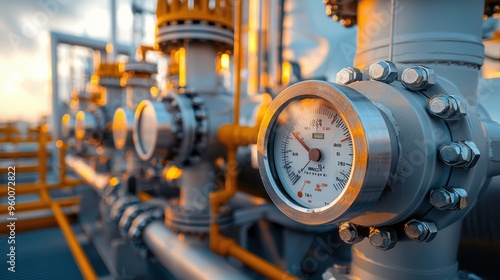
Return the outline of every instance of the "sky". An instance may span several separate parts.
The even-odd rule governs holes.
[[[20,119],[36,123],[41,116],[51,114],[51,105],[50,36],[50,31],[55,31],[104,40],[108,40],[110,33],[110,2],[101,0],[72,1],[68,0],[0,0],[0,122]],[[117,9],[118,43],[130,44],[132,39],[132,24],[133,16],[130,8],[132,0],[117,0]]]

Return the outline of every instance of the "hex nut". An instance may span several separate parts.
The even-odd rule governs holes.
[[[342,84],[346,85],[352,83],[356,81],[361,81],[362,79],[362,74],[360,70],[356,68],[350,67],[349,67],[341,69],[337,74],[336,77],[336,82]]]
[[[422,242],[429,242],[434,239],[438,231],[436,226],[434,222],[421,221],[413,219],[405,223],[404,230],[407,236],[411,239],[415,241]]]
[[[453,207],[456,203],[456,196],[452,193],[444,188],[438,188],[440,189],[435,189],[431,191],[430,198],[430,203],[435,207],[438,209],[443,210],[450,208],[454,208]]]
[[[455,142],[449,143],[451,144],[441,146],[439,150],[439,155],[441,160],[446,164],[450,166],[462,166],[466,164],[470,160],[469,156],[468,149],[462,149],[462,146]]]
[[[379,228],[370,228],[369,239],[371,245],[378,249],[385,251],[390,249],[394,247],[396,245],[397,241],[397,236],[396,231]]]
[[[347,222],[342,224],[341,224],[339,228],[339,235],[340,237],[345,243],[350,244],[354,244],[359,242],[363,240],[365,236],[360,232],[358,230],[357,226],[351,223]]]
[[[468,107],[467,102],[460,97],[451,95],[444,95],[441,94],[433,96],[428,102],[427,109],[428,113],[434,116],[442,119],[451,120],[459,120],[464,118],[467,114]]]
[[[466,168],[471,168],[475,166],[479,159],[481,154],[474,142],[470,141],[464,141],[460,143],[462,143],[466,146],[468,147],[470,154],[470,159],[469,163],[464,167]]]
[[[413,66],[404,70],[401,76],[401,81],[402,85],[406,87],[407,89],[416,91],[428,89],[436,83],[436,76],[433,69],[423,66]]]
[[[398,72],[395,64],[389,61],[386,61],[383,60],[371,65],[369,69],[369,75],[371,80],[387,83],[391,83],[395,80],[396,80],[398,76]]]
[[[464,189],[460,188],[450,187],[440,187],[442,188],[433,189],[430,194],[430,203],[439,210],[461,210],[467,207],[468,201],[468,197],[467,193]]]
[[[459,142],[453,142],[449,144],[442,145],[439,150],[439,156],[442,161],[446,164],[450,166],[455,167],[465,168],[465,169],[474,167],[478,160],[481,154],[479,150],[475,144],[471,141],[463,141]]]
[[[457,210],[461,210],[466,208],[468,204],[468,196],[467,191],[461,188],[452,188],[453,193],[454,192],[458,199],[457,207],[456,208]]]

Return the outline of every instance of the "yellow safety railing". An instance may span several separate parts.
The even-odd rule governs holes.
[[[8,124],[0,125],[0,144],[5,143],[11,143],[15,144],[26,143],[35,143],[39,141],[39,135],[38,135],[40,127],[32,128],[28,129],[27,137],[21,137],[21,133],[13,124],[9,123]],[[47,135],[48,142],[52,140],[50,135]]]
[[[53,200],[50,194],[51,189],[71,187],[83,184],[83,181],[68,179],[66,175],[66,169],[64,160],[67,146],[60,140],[56,141],[56,145],[59,150],[59,182],[54,184],[47,184],[47,159],[50,155],[47,151],[47,144],[50,140],[50,136],[48,136],[48,127],[45,123],[36,130],[30,130],[29,134],[37,134],[37,137],[31,136],[27,139],[22,139],[18,137],[19,133],[9,128],[1,130],[7,136],[1,139],[2,143],[6,143],[6,140],[11,140],[13,144],[31,142],[38,142],[38,166],[31,166],[27,172],[39,172],[39,182],[34,184],[18,184],[15,188],[16,195],[29,194],[38,193],[40,200],[15,204],[15,212],[19,212],[32,211],[44,209],[51,209],[54,215],[55,220],[62,231],[67,243],[84,278],[85,279],[98,279],[96,274],[91,264],[78,241],[72,229],[68,218],[62,209],[64,207],[78,205],[79,199],[75,197]],[[1,159],[6,159],[8,154],[12,158],[34,158],[33,152],[17,152],[2,155]],[[0,214],[8,214],[8,205],[2,205]],[[6,196],[8,188],[0,188],[0,196]],[[22,170],[22,166],[16,167],[16,173]],[[51,220],[46,220],[48,225],[52,225]],[[1,227],[3,232],[5,227]],[[13,133],[18,135],[12,136]],[[33,220],[28,221],[33,223]],[[39,223],[35,223],[39,226]]]

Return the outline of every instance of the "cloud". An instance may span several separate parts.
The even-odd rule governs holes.
[[[56,28],[71,29],[71,23],[68,27],[59,24],[64,21],[73,21],[75,24],[82,16],[82,11],[92,10],[98,7],[105,8],[107,1],[96,1],[98,0],[84,1],[56,0],[27,0],[13,1],[1,0],[0,18],[2,19],[2,23],[0,31],[0,50],[4,53],[8,53],[24,51],[31,51],[35,50],[39,47],[36,43],[36,38],[38,34]]]
[[[108,40],[110,32],[110,1],[94,0],[81,1],[63,0],[20,0],[16,1],[0,0],[0,122],[20,118],[31,120],[36,120],[41,115],[51,115],[50,86],[50,30],[76,35]],[[117,4],[118,10],[118,40],[125,43],[131,39],[131,23],[127,24],[126,20],[131,21],[130,0],[119,0]]]

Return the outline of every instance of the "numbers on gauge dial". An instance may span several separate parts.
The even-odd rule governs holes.
[[[275,169],[282,186],[291,198],[301,205],[310,208],[324,207],[339,198],[349,181],[353,163],[353,144],[349,129],[337,112],[325,100],[318,98],[305,98],[290,102],[280,112],[276,120],[276,129],[272,146]]]

